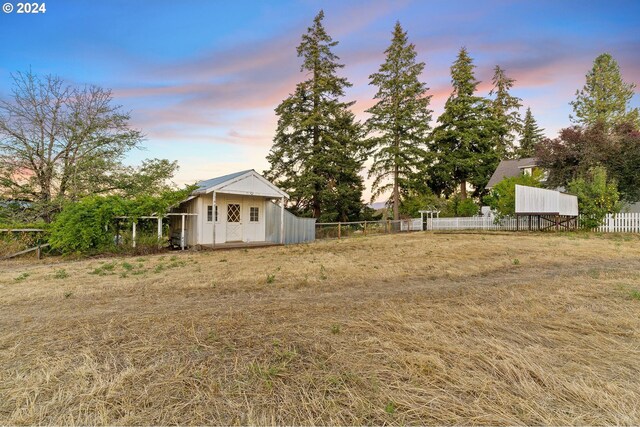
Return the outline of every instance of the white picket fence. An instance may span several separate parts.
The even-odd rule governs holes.
[[[600,232],[640,232],[640,213],[621,213],[617,214],[608,214],[603,222],[603,225],[596,230]]]
[[[514,218],[504,218],[497,223],[493,217],[483,216],[475,217],[463,217],[441,218],[430,218],[425,220],[425,230],[510,230],[514,230],[518,229],[518,220],[520,229],[524,230],[528,228],[528,217],[522,217],[518,219]]]
[[[430,218],[425,218],[424,230],[501,230],[510,231],[519,229],[522,230],[527,230],[529,226],[528,217],[512,218],[505,218],[496,223],[494,218],[486,216],[477,216],[475,217]],[[620,213],[615,215],[609,214],[604,220],[602,226],[596,230],[600,232],[633,232],[640,233],[640,213]],[[415,218],[410,220],[403,220],[401,224],[401,231],[421,230],[421,218]],[[535,229],[536,223],[532,223]],[[519,228],[517,221],[519,221]]]

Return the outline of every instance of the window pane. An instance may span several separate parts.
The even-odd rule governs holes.
[[[209,205],[207,207],[207,221],[210,222],[212,221],[212,207],[213,206]]]
[[[259,208],[257,207],[251,207],[250,210],[250,221],[253,222],[258,222],[259,220]]]
[[[228,204],[227,215],[227,222],[230,223],[239,223],[241,222],[240,211],[240,205],[238,204]]]

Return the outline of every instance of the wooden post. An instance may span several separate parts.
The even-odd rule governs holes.
[[[387,219],[387,233],[391,234],[389,233],[391,233],[391,228],[390,219]]]
[[[516,231],[519,231],[519,216],[520,215],[516,214]]]
[[[41,246],[39,243],[36,250],[36,255],[38,260],[42,259],[41,258]]]
[[[215,247],[216,231],[216,193],[214,190],[212,193],[212,229],[213,227],[212,236],[212,246]]]
[[[162,217],[159,216],[157,222],[157,233],[158,243],[158,247],[161,247],[162,243]]]
[[[341,224],[339,221],[338,226],[338,239],[341,239]]]
[[[185,248],[185,216],[183,213],[181,216],[181,250],[184,250]]]
[[[285,233],[284,224],[284,207],[285,199],[283,196],[281,199],[280,224],[280,243],[284,245],[284,231]]]
[[[135,248],[136,246],[136,227],[137,223],[135,220],[132,225],[132,247]]]
[[[528,215],[528,229],[530,232],[532,228],[531,225],[531,215]]]
[[[559,215],[555,215],[555,227],[556,231],[559,231]]]
[[[364,224],[364,236],[366,236],[367,230],[367,222],[365,219]]]

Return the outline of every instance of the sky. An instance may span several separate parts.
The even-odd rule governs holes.
[[[388,47],[395,22],[399,20],[426,66],[422,78],[431,93],[434,124],[451,92],[449,68],[463,45],[474,59],[480,95],[488,95],[493,68],[499,64],[516,82],[513,91],[532,112],[547,136],[555,137],[560,129],[569,125],[570,103],[597,55],[609,51],[619,63],[625,81],[640,84],[640,1],[371,1],[271,1],[61,0],[46,0],[46,13],[17,14],[17,0],[8,0],[15,9],[10,13],[0,13],[0,97],[7,98],[11,89],[11,72],[30,70],[38,74],[54,74],[74,85],[90,84],[112,89],[115,103],[131,113],[131,125],[146,134],[141,149],[130,152],[126,162],[136,164],[146,158],[165,158],[178,161],[180,168],[174,183],[181,185],[245,169],[265,170],[277,122],[274,108],[294,90],[296,83],[304,79],[295,47],[319,10],[324,9],[327,32],[339,43],[334,51],[345,65],[341,72],[353,84],[344,100],[356,101],[352,111],[363,121],[376,93],[368,78],[384,60],[384,50]],[[631,104],[640,107],[639,89]]]

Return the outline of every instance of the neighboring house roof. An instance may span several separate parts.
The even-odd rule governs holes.
[[[622,208],[622,212],[629,213],[640,213],[640,202],[636,202],[634,203],[630,203],[624,204]]]
[[[524,168],[537,166],[537,159],[532,157],[524,158],[512,160],[502,160],[494,172],[485,188],[490,189],[505,178],[509,178],[519,176]]]
[[[197,189],[191,194],[197,195],[210,193],[214,191],[228,194],[251,195],[275,198],[285,197],[289,198],[288,194],[282,190],[252,169],[250,169],[210,179],[196,183]]]

